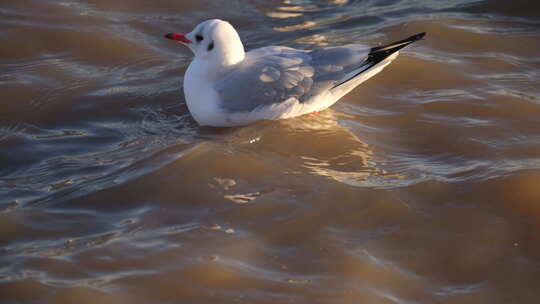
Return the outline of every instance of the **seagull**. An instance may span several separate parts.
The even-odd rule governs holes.
[[[210,19],[199,24],[188,34],[170,33],[164,37],[177,41],[186,46],[193,52],[194,58],[185,72],[183,87],[187,106],[194,119],[202,126],[227,127],[246,125],[262,120],[273,120],[284,119],[323,110],[329,107],[361,83],[375,75],[396,58],[400,49],[424,37],[426,33],[419,33],[403,40],[386,45],[372,48],[359,44],[303,50],[282,46],[268,46],[246,52],[238,33],[230,23],[217,19]]]

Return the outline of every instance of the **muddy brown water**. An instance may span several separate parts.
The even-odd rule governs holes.
[[[281,1],[173,1],[24,0],[1,2],[0,12],[0,303],[540,303],[540,6],[532,1],[398,0],[362,1],[297,0]],[[227,19],[237,27],[247,49],[273,44],[307,49],[358,42],[375,45],[394,41],[418,32],[428,31],[426,39],[408,48],[391,65],[323,113],[275,122],[264,122],[241,128],[199,128],[187,111],[180,83],[191,56],[186,48],[163,38],[164,33],[189,31],[196,23],[209,18]]]

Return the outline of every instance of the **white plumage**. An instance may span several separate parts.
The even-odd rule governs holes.
[[[212,18],[198,25],[188,34],[166,34],[167,38],[179,41],[188,47],[195,55],[185,74],[184,81],[184,91],[188,108],[193,117],[200,125],[219,126],[235,126],[248,124],[260,120],[271,120],[287,118],[326,109],[358,85],[376,74],[397,57],[399,49],[423,37],[425,33],[418,34],[401,41],[386,46],[371,48],[358,44],[324,48],[308,51],[279,46],[272,46],[256,49],[246,53],[238,34],[228,22]]]

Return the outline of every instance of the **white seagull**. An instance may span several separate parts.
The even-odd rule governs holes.
[[[370,48],[359,44],[321,48],[313,50],[302,50],[281,46],[270,46],[256,49],[246,52],[238,34],[230,23],[217,19],[211,19],[198,24],[189,34],[168,33],[165,37],[179,42],[185,45],[194,53],[194,57],[185,74],[183,86],[188,109],[198,124],[218,127],[246,125],[259,120],[277,120],[301,115],[326,109],[358,85],[376,74],[397,57],[398,50],[424,37],[426,33],[420,33],[403,40],[388,45]]]

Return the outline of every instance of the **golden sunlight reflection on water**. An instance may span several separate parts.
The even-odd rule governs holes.
[[[540,118],[538,5],[529,1],[406,0],[350,1],[310,0],[258,1],[189,1],[114,1],[78,0],[69,2],[28,0],[0,3],[0,34],[5,42],[0,49],[0,273],[0,303],[538,303],[540,294],[536,287],[540,271]],[[326,111],[287,120],[264,122],[240,128],[200,128],[189,115],[180,84],[191,57],[188,50],[162,37],[165,32],[187,32],[197,23],[212,16],[230,21],[239,31],[247,49],[269,45],[284,45],[306,49],[357,42],[375,47],[426,30],[427,38],[402,51],[396,61]]]

